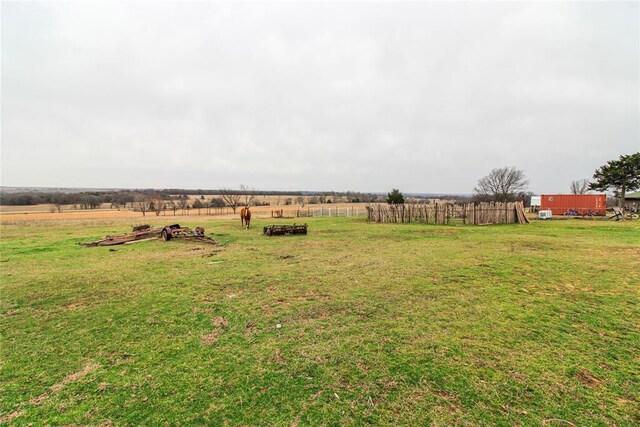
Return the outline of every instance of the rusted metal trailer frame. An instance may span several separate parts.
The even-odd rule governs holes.
[[[308,227],[306,223],[302,225],[295,225],[297,224],[289,225],[275,225],[265,226],[262,233],[268,236],[281,235],[290,235],[299,234],[306,235]]]
[[[204,243],[217,244],[215,240],[206,236],[204,228],[198,226],[193,230],[187,227],[182,227],[178,224],[168,225],[169,226],[151,228],[147,225],[133,227],[133,232],[110,236],[104,238],[93,242],[79,243],[80,245],[89,247],[98,246],[109,246],[132,243],[132,242],[160,238],[164,241],[168,241],[174,238],[179,238],[185,240],[190,240],[199,241]]]

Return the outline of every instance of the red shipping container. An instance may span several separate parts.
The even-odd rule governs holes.
[[[564,215],[577,214],[581,215],[592,214],[606,215],[606,194],[588,194],[578,195],[556,194],[550,195],[541,195],[541,210],[551,210],[554,215]]]

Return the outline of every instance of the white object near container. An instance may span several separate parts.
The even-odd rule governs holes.
[[[538,213],[539,219],[543,219],[544,220],[548,219],[552,219],[552,211],[550,210],[540,210]]]

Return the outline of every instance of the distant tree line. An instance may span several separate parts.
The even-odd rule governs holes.
[[[123,206],[129,203],[133,203],[138,195],[151,193],[145,192],[122,190],[124,191],[90,192],[38,192],[34,191],[18,192],[0,192],[0,205],[23,205],[54,204],[73,205],[77,208],[84,209],[93,209],[98,207],[104,203],[108,203],[112,205]]]
[[[95,209],[107,203],[110,208],[130,208],[146,212],[166,209],[176,212],[180,210],[193,208],[198,209],[210,207],[230,207],[234,209],[238,206],[252,205],[253,206],[266,204],[256,196],[289,196],[280,201],[285,205],[294,205],[337,203],[362,203],[383,202],[385,198],[380,194],[346,191],[348,192],[302,192],[258,191],[247,186],[242,186],[239,190],[228,189],[208,190],[162,189],[84,191],[13,191],[0,190],[0,205],[13,206],[24,206],[44,204],[54,205],[59,210],[64,206],[71,206],[75,209]],[[199,194],[200,198],[191,204],[193,206],[187,206],[188,195]],[[215,196],[209,198],[204,196]]]

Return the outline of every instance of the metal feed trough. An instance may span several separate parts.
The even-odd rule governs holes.
[[[307,234],[307,225],[306,223],[303,225],[295,225],[297,224],[289,225],[273,225],[267,226],[263,228],[263,234],[269,236],[278,235]]]
[[[174,224],[168,226],[151,228],[149,225],[136,226],[131,233],[127,233],[111,236],[107,236],[101,240],[79,244],[87,247],[98,246],[108,246],[124,244],[130,244],[136,242],[150,240],[160,238],[166,242],[174,238],[179,238],[185,240],[192,240],[207,243],[216,244],[218,243],[214,240],[204,235],[205,231],[203,227],[197,227],[193,230],[187,227],[182,227],[178,224]]]

